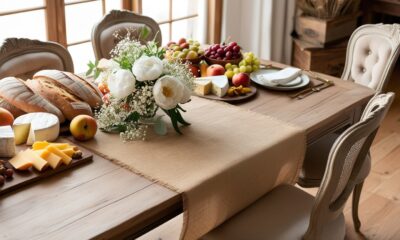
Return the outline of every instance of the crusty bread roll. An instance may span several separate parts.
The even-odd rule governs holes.
[[[0,80],[0,96],[9,103],[21,110],[28,113],[33,112],[48,112],[56,115],[59,119],[60,123],[65,121],[64,115],[58,108],[41,96],[37,94],[29,88],[23,80],[13,77],[7,77]]]
[[[102,102],[101,96],[99,96],[95,90],[87,83],[78,77],[71,73],[65,72],[58,70],[43,70],[36,73],[33,77],[33,79],[40,78],[49,78],[49,79],[57,82],[67,89],[76,96],[83,100],[83,101],[87,103],[93,108],[101,106]]]
[[[2,98],[0,96],[0,107],[8,110],[14,117],[15,118],[24,114],[25,114],[25,112],[11,104]]]
[[[92,90],[101,100],[103,96],[103,95],[95,84],[87,79],[83,78],[76,74],[68,72],[64,72],[68,75],[73,79],[74,79],[81,82],[86,86]]]
[[[36,93],[40,95],[59,108],[64,115],[68,120],[72,120],[76,116],[82,114],[91,115],[92,117],[93,114],[90,106],[79,98],[75,96],[67,89],[61,84],[46,77],[36,77],[35,79],[26,81],[26,84]]]

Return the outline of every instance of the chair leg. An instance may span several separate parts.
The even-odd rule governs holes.
[[[353,191],[352,208],[352,214],[354,227],[356,232],[360,232],[361,223],[359,217],[358,213],[359,203],[360,197],[364,182],[360,182],[362,183],[357,184],[354,189]]]

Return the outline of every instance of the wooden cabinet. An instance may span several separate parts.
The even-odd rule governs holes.
[[[317,47],[311,44],[304,41],[297,39],[293,39],[293,48],[292,65],[301,69],[310,70],[323,73],[334,76],[340,77],[343,71],[345,60],[348,39],[344,40],[334,45],[325,48]]]

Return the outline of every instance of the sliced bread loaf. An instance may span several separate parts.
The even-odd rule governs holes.
[[[55,106],[47,100],[30,89],[23,80],[13,77],[7,77],[0,80],[0,96],[9,103],[21,110],[28,113],[33,112],[48,112],[54,114],[58,117],[60,122],[64,122],[65,120],[63,113]]]
[[[69,91],[69,90],[59,83],[53,80],[46,77],[39,77],[39,76],[32,80],[28,80],[26,83],[33,91],[40,95],[59,108],[64,115],[68,120],[72,120],[76,116],[82,114],[93,115],[91,108],[88,104],[84,102]]]
[[[14,118],[15,118],[24,114],[25,114],[25,112],[11,104],[4,99],[0,97],[0,107],[6,109],[12,114],[13,114]]]
[[[81,99],[88,104],[93,108],[99,107],[102,103],[101,97],[97,93],[91,86],[84,81],[75,76],[74,74],[57,70],[43,70],[36,73],[33,77],[33,79],[40,78],[47,78],[57,82],[67,89],[76,96]]]

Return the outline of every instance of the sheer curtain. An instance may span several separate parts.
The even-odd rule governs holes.
[[[230,37],[230,39],[238,42],[245,49],[253,52],[262,59],[267,59],[290,64],[292,47],[292,40],[290,34],[293,31],[295,11],[295,0],[248,0],[244,1],[240,0],[224,0],[223,15],[222,38],[224,40]]]

